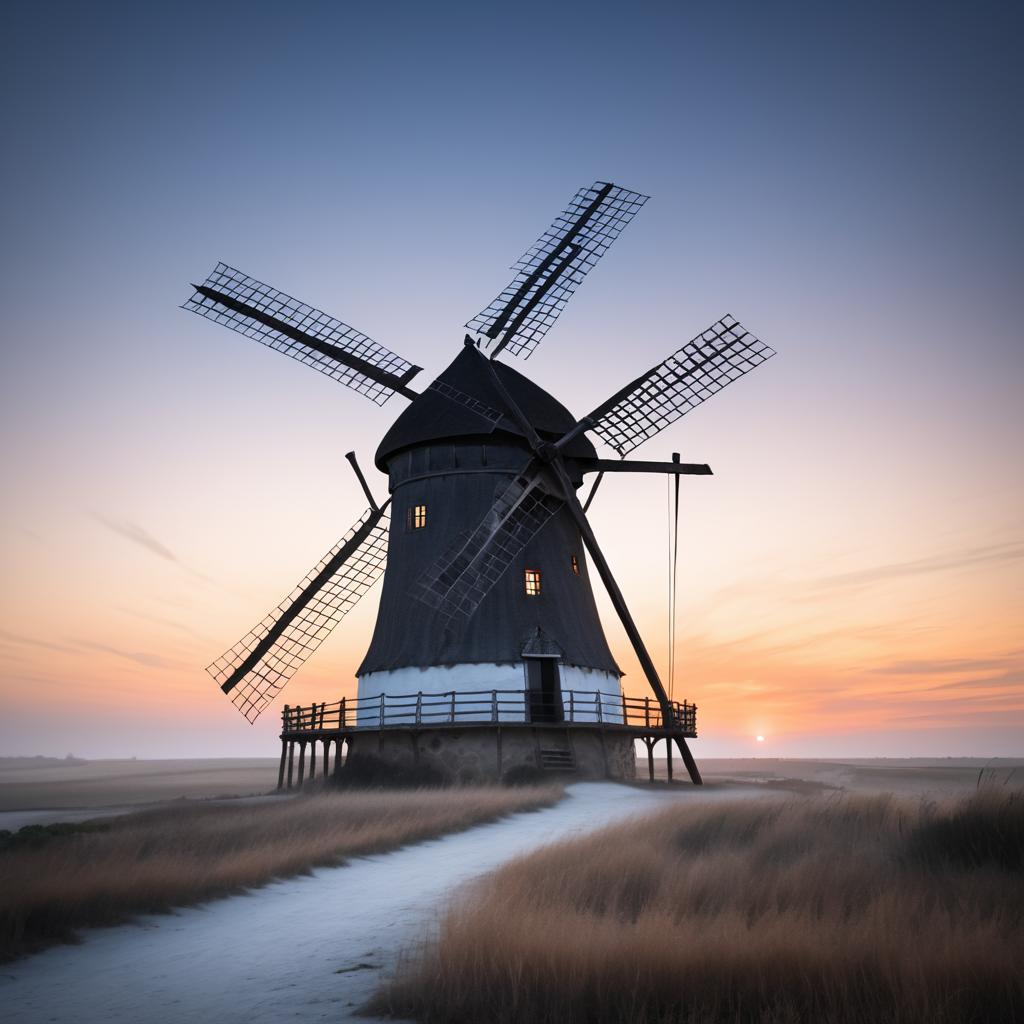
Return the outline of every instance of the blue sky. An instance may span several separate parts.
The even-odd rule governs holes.
[[[366,462],[398,407],[376,410],[344,389],[176,308],[219,258],[315,304],[436,373],[454,355],[466,321],[507,282],[508,268],[581,184],[610,179],[654,197],[584,285],[528,366],[535,379],[582,412],[728,311],[779,351],[780,357],[638,454],[711,461],[719,475],[693,497],[679,644],[692,653],[691,696],[709,710],[707,752],[744,752],[742,735],[774,728],[780,752],[813,752],[842,738],[848,752],[933,752],[962,739],[965,753],[1014,750],[1020,724],[1021,336],[1022,148],[1019,5],[981,4],[81,4],[7,4],[3,17],[3,394],[3,610],[8,631],[0,677],[12,713],[0,744],[32,754],[51,743],[53,722],[32,707],[38,695],[71,708],[57,735],[81,753],[113,749],[125,723],[163,752],[264,752],[267,737],[239,725],[200,671],[296,582],[358,514],[359,497],[341,455],[354,446]],[[981,705],[975,676],[963,676],[965,706],[900,705],[885,740],[854,698],[891,699],[872,687],[892,666],[965,664],[992,664]],[[637,515],[662,516],[662,482],[603,495],[594,514],[627,590],[643,596],[663,571],[663,541],[635,549]],[[330,699],[349,683],[373,618],[370,606],[297,682],[295,699]],[[893,585],[886,567],[924,565],[914,590],[838,598],[818,623],[790,588],[859,572]],[[773,664],[771,686],[753,667],[777,656],[743,638],[772,635],[816,656]],[[203,709],[172,741],[152,710]],[[659,648],[665,609],[640,595],[637,609]],[[739,720],[753,693],[766,695],[761,719]],[[804,695],[802,725],[779,693]],[[871,647],[847,645],[860,629],[875,630]],[[952,681],[938,668],[921,685],[938,688]],[[742,673],[714,659],[724,644]]]

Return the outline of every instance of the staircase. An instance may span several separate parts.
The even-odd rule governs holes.
[[[575,756],[567,735],[563,737],[550,735],[544,737],[545,746],[539,746],[539,752],[540,766],[542,770],[554,772],[571,772],[576,770]]]

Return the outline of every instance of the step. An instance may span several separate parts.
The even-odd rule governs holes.
[[[540,759],[542,769],[552,771],[556,770],[571,771],[575,770],[575,758],[572,750],[549,748],[540,748]]]

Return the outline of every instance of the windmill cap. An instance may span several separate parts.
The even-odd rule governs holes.
[[[537,432],[546,440],[557,440],[575,426],[577,420],[561,403],[526,377],[505,364],[488,360],[475,345],[467,342],[456,357],[431,386],[417,397],[388,430],[376,451],[375,463],[382,472],[386,472],[388,459],[407,449],[448,440],[465,439],[486,440],[490,435],[501,434],[525,438],[522,428],[504,411],[504,403],[493,383],[488,365],[493,366],[502,384]],[[569,458],[596,458],[596,452],[589,440],[581,433],[564,451]]]

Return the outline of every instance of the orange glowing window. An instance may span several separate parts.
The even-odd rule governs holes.
[[[576,555],[571,555],[571,565],[572,571],[574,575],[579,576],[580,574],[580,568],[578,560]]]
[[[541,575],[539,570],[529,569],[525,569],[525,592],[527,596],[538,596],[541,592]]]
[[[411,507],[408,511],[407,518],[407,525],[409,530],[417,530],[425,528],[427,521],[427,506],[423,504]]]

